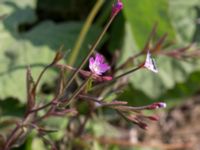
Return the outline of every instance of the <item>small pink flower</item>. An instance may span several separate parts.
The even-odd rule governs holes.
[[[117,0],[117,2],[114,6],[113,4],[112,12],[112,16],[115,15],[117,15],[123,8],[123,2],[122,4],[121,0]]]
[[[91,57],[89,60],[89,67],[92,72],[97,75],[101,75],[110,69],[110,67],[105,61],[104,56],[98,53],[97,54],[96,52],[95,57]]]
[[[155,72],[153,73],[158,73],[158,71],[155,61],[151,56],[150,52],[148,50],[145,62],[144,67],[151,71]]]

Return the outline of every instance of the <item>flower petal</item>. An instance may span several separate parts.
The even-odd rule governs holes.
[[[105,59],[104,59],[103,55],[102,55],[98,53],[96,53],[95,58],[96,56],[95,61],[99,63],[99,64],[104,63]]]
[[[98,53],[96,53],[95,58],[93,57],[92,56],[89,60],[89,67],[92,72],[98,75],[101,75],[105,72],[110,69],[110,67],[105,61],[104,56]]]
[[[100,64],[100,67],[99,65],[101,72],[105,72],[109,70],[110,68],[110,66],[108,64],[104,63],[105,64]]]
[[[147,55],[144,66],[145,67],[150,70],[156,73],[158,73],[158,71],[155,60],[152,58],[150,53],[148,50]]]

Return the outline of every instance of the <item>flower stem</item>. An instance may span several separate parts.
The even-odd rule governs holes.
[[[142,68],[144,63],[143,63],[137,67],[130,70],[116,77],[109,81],[101,83],[95,86],[91,89],[93,91],[103,87],[106,85],[114,83],[115,81],[125,76],[138,70],[141,68]]]
[[[145,63],[143,63],[137,67],[130,70],[116,77],[112,80],[111,81],[115,80],[113,81],[115,81],[129,74],[138,70],[143,67],[143,64]]]
[[[15,138],[16,140],[16,138],[19,133],[18,134],[20,127],[21,126],[17,126],[12,132],[8,138],[5,144],[4,149],[5,150],[10,150],[11,145],[13,142]]]
[[[103,37],[108,29],[110,25],[114,19],[116,15],[113,15],[108,22],[104,28],[100,35],[97,39],[95,43],[93,45],[89,51],[89,52],[80,65],[77,69],[73,74],[72,76],[65,87],[66,90],[71,84],[76,76],[86,63],[87,62],[89,58],[92,54],[96,48],[97,46],[100,42]]]
[[[88,30],[89,30],[94,19],[101,7],[104,2],[104,0],[97,0],[97,1],[90,13],[85,22],[78,38],[75,44],[75,47],[73,49],[71,54],[69,58],[68,64],[71,66],[73,66],[75,61],[76,59],[77,61],[77,57],[79,53],[80,49],[81,46],[84,41],[85,37],[88,32]]]
[[[67,101],[68,102],[64,102],[65,107],[66,106],[73,102],[75,97],[77,97],[82,90],[84,89],[88,82],[91,78],[92,76],[92,72],[91,75],[86,79],[88,80],[85,80],[82,84],[75,92]]]

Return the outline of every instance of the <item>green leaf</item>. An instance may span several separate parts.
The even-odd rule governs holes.
[[[43,124],[45,124],[47,129],[54,131],[53,130],[57,131],[55,132],[53,132],[48,134],[51,138],[51,139],[55,140],[59,140],[63,137],[65,133],[64,131],[68,123],[68,119],[67,118],[57,117],[51,117],[47,118],[44,122],[43,120]]]
[[[35,12],[35,6],[36,2],[35,0],[31,0],[22,4],[23,2],[15,0],[16,1],[8,1],[1,2],[0,9],[0,14],[6,14],[6,18],[0,22],[0,41],[1,39],[0,48],[0,60],[1,64],[0,71],[0,100],[10,96],[20,99],[21,102],[25,102],[26,92],[26,85],[25,81],[26,67],[31,66],[33,77],[35,80],[38,75],[44,66],[44,64],[49,64],[53,59],[55,54],[55,50],[59,48],[62,45],[64,45],[64,50],[67,50],[73,48],[76,39],[79,33],[83,23],[77,22],[66,22],[58,24],[54,23],[50,21],[46,21],[39,23],[28,30],[24,29],[26,25],[34,25],[37,18]],[[90,31],[81,50],[79,62],[80,63],[81,59],[85,56],[88,50],[88,45],[92,43],[97,36],[100,31],[98,27],[93,26]],[[54,70],[49,70],[45,76],[43,82],[49,82],[53,80],[56,74]]]
[[[8,99],[3,100],[5,101],[0,101],[0,116],[9,117],[22,117],[24,112],[25,112],[25,107],[22,105],[21,104],[17,99],[8,98]]]
[[[125,32],[124,43],[122,47],[119,64],[123,63],[126,59],[135,54],[144,47],[146,41],[149,35],[155,22],[158,22],[157,32],[154,39],[156,39],[165,33],[168,33],[168,42],[176,41],[181,42],[179,35],[183,38],[182,40],[187,41],[192,38],[195,24],[194,21],[191,21],[191,15],[193,16],[192,19],[195,19],[193,13],[186,14],[191,7],[193,12],[193,7],[197,6],[197,0],[188,1],[184,0],[179,2],[178,0],[173,1],[171,0],[154,0],[156,1],[142,0],[138,1],[124,0],[124,14],[126,19],[125,28]],[[184,83],[192,72],[197,71],[200,69],[198,66],[200,62],[188,62],[167,57],[159,55],[156,59],[157,65],[158,65],[159,73],[155,74],[147,70],[143,69],[136,72],[130,75],[130,82],[133,87],[137,90],[141,91],[145,95],[150,98],[154,99],[158,98],[169,90],[174,88],[178,83]],[[188,23],[182,24],[178,21],[184,20]],[[167,48],[172,50],[172,46]],[[183,47],[184,43],[180,46]],[[190,31],[190,35],[188,34]],[[189,25],[192,24],[192,26]]]
[[[106,122],[105,118],[95,117],[97,118],[95,118],[89,122],[88,123],[86,128],[90,130],[92,133],[93,134],[97,137],[103,136],[110,137],[117,137],[121,135],[121,132],[113,126],[111,125],[107,122]]]
[[[131,25],[132,33],[136,42],[136,47],[141,48],[139,49],[143,48],[147,39],[148,35],[152,29],[153,26],[157,21],[159,25],[157,31],[156,37],[158,37],[162,35],[167,32],[168,34],[168,38],[170,41],[175,39],[175,33],[173,28],[170,22],[170,19],[168,13],[169,3],[168,5],[168,0],[156,0],[152,1],[146,0],[125,0],[123,1],[124,5],[124,13],[125,17],[130,24]]]
[[[111,27],[111,33],[109,39],[110,37],[109,45],[108,49],[110,49],[108,50],[112,52],[115,51],[117,49],[119,49],[123,43],[124,29],[125,29],[124,26],[125,19],[123,15],[120,13],[113,23]]]
[[[196,28],[195,21],[198,17],[197,14],[197,8],[199,7],[200,1],[198,0],[189,0],[191,1],[185,0],[169,0],[169,15],[174,28],[176,30],[176,34],[178,41],[184,44],[185,42],[189,43],[193,41],[193,39],[195,32]]]
[[[138,48],[136,42],[132,33],[132,29],[130,23],[126,22],[125,25],[125,34],[123,42],[122,50],[119,61],[118,60],[118,65],[124,63],[130,56],[134,55],[134,54]]]
[[[63,20],[61,19],[70,20],[75,19],[77,20],[85,18],[88,14],[92,7],[96,1],[94,0],[83,0],[79,1],[69,0],[61,0],[57,1],[51,0],[38,0],[38,6],[37,6],[40,13],[42,13],[42,15],[41,16],[45,18],[46,17],[50,17],[54,19],[55,20]]]
[[[40,138],[34,138],[31,144],[31,149],[44,150],[48,147],[46,147],[47,145],[46,146]]]
[[[163,94],[168,90],[174,88],[174,87],[177,83],[181,83],[185,81],[192,72],[199,69],[197,63],[191,63],[180,60],[176,60],[173,58],[163,56],[159,56],[157,59],[158,69],[159,70],[158,74],[153,73],[148,70],[140,70],[134,73],[131,77],[131,82],[135,88],[142,91],[148,96],[152,98],[157,98]]]

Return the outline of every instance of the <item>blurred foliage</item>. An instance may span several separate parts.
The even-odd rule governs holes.
[[[168,12],[169,7],[168,6],[168,1],[166,0],[161,0],[151,1],[147,0],[135,1],[126,1],[124,0],[124,14],[127,22],[130,23],[133,37],[134,37],[136,46],[139,50],[144,47],[147,38],[149,33],[151,30],[154,23],[157,22],[159,23],[156,36],[159,37],[164,33],[168,32],[168,40],[174,40],[175,36],[175,33],[173,28],[171,24]]]
[[[64,50],[67,54],[71,48],[72,49],[83,24],[85,18],[94,4],[94,0],[87,1],[69,0],[70,1],[38,0],[4,0],[0,2],[0,15],[6,15],[4,19],[0,21],[0,87],[0,108],[1,122],[10,117],[18,117],[22,115],[25,110],[23,105],[26,101],[26,89],[25,78],[27,66],[31,66],[33,77],[36,77],[41,70],[46,64],[50,63],[57,49],[64,44]],[[131,56],[142,50],[154,24],[158,22],[158,28],[156,36],[157,39],[165,33],[169,33],[164,50],[169,50],[175,47],[183,47],[190,43],[194,43],[199,45],[200,40],[198,19],[200,16],[200,0],[156,0],[152,1],[148,0],[123,0],[124,6],[123,12],[118,16],[109,30],[108,37],[103,43],[103,48],[109,49],[109,52],[104,49],[101,51],[109,56],[113,54],[116,50],[120,50],[120,57],[115,66],[118,66]],[[161,99],[161,98],[173,104],[178,102],[186,97],[193,95],[200,89],[200,73],[199,60],[193,61],[185,61],[177,60],[164,56],[160,56],[156,58],[158,66],[159,74],[154,74],[146,70],[139,71],[130,76],[129,84],[117,98],[128,101],[132,105],[140,105]],[[96,21],[90,30],[84,43],[78,58],[79,63],[88,50],[88,46],[93,43],[101,29],[103,24],[108,20],[100,14],[107,15],[111,8],[106,6],[107,1],[104,7],[97,17]],[[95,135],[107,135],[119,134],[115,128],[98,118],[97,120],[93,120],[87,125],[87,130]],[[52,118],[43,123],[48,124],[53,128],[61,129],[58,133],[54,133],[50,135],[52,139],[57,140],[62,136],[68,121],[67,119],[58,119]],[[41,148],[41,150],[45,149],[41,139],[37,138],[32,139],[31,136],[25,144],[22,149],[28,150]],[[52,70],[46,74],[42,83],[51,83],[57,72]],[[97,150],[101,150],[103,146],[97,142],[93,142],[93,149]],[[4,126],[0,126],[0,131],[5,132],[10,129],[5,129]],[[111,146],[110,150],[119,150],[119,147]],[[138,62],[133,62],[133,67]]]
[[[6,42],[1,42],[0,61],[1,61],[0,78],[0,99],[3,99],[9,96],[17,98],[22,102],[25,102],[25,93],[26,89],[25,85],[25,80],[26,70],[27,66],[31,66],[32,70],[33,77],[36,77],[41,70],[41,68],[45,65],[49,64],[54,56],[56,50],[62,45],[64,45],[64,49],[66,52],[73,47],[75,41],[80,31],[83,22],[65,22],[57,24],[51,21],[44,21],[37,23],[37,17],[35,11],[35,7],[36,1],[34,0],[25,1],[23,2],[7,0],[0,3],[0,14],[6,15],[5,19],[0,22],[0,33],[1,31],[0,39]],[[88,45],[93,42],[93,41],[99,32],[101,28],[93,26],[95,27],[92,27],[82,48],[81,59],[87,53]],[[52,70],[47,73],[48,78],[45,78],[45,82],[50,82],[55,74]],[[34,24],[32,28],[28,30],[22,30],[24,25],[25,26],[30,24]]]
[[[0,101],[0,115],[6,117],[13,116],[18,117],[22,117],[25,110],[24,104],[23,106],[18,99],[8,98],[4,101]]]
[[[183,44],[185,43],[189,43],[195,41],[196,41],[195,38],[196,31],[199,29],[198,24],[196,24],[196,22],[199,16],[198,10],[199,8],[199,0],[195,0],[187,1],[185,0],[181,1],[177,0],[169,0],[168,4],[169,6],[169,15],[170,19],[175,31],[176,31],[176,39]]]
[[[198,7],[198,1],[181,1],[181,2],[177,0],[173,1],[163,0],[158,0],[151,2],[147,0],[143,0],[139,1],[124,1],[124,14],[126,19],[125,28],[125,38],[121,55],[121,63],[139,50],[140,51],[144,46],[148,36],[150,33],[154,24],[157,22],[158,24],[157,32],[156,37],[161,37],[164,33],[168,33],[167,43],[175,43],[176,47],[182,47],[188,43],[193,42],[194,32],[196,26],[195,21],[198,17],[196,12],[193,10],[194,6]],[[199,65],[199,61],[191,62],[184,61],[171,58],[164,56],[160,56],[156,58],[159,70],[158,76],[147,71],[139,71],[133,74],[130,79],[132,84],[134,88],[143,92],[147,96],[153,99],[159,98],[169,90],[174,88],[177,83],[184,83],[189,77],[191,73],[200,69]],[[173,49],[174,45],[170,47],[167,47],[167,49]],[[138,95],[136,93],[135,98],[137,99]],[[186,24],[179,23],[184,21]],[[188,37],[184,36],[187,32]],[[130,99],[133,98],[131,94]],[[180,41],[180,36],[182,38]]]
[[[59,1],[51,0],[38,0],[37,3],[37,13],[39,13],[40,20],[41,19],[52,19],[59,22],[60,21],[64,19],[65,20],[80,20],[85,19],[92,8],[92,7],[94,4],[95,0],[83,0],[79,1],[75,0],[57,0]]]

